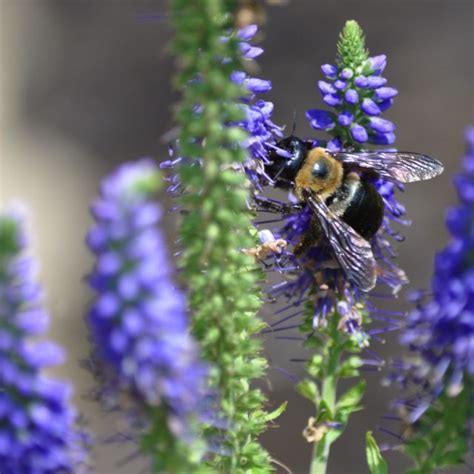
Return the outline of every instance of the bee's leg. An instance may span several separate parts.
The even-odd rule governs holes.
[[[317,218],[314,215],[311,219],[308,230],[304,234],[301,238],[299,243],[294,247],[293,252],[295,256],[302,256],[305,252],[318,243],[321,237],[321,230],[319,222]]]
[[[284,203],[275,199],[267,198],[260,196],[256,196],[255,201],[258,207],[255,211],[265,212],[269,212],[283,214],[290,214],[302,210],[303,206],[300,204],[294,204]]]

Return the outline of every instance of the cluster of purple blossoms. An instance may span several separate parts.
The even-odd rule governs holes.
[[[379,116],[392,105],[393,99],[397,94],[397,90],[391,87],[386,87],[387,79],[381,76],[386,66],[386,55],[379,55],[368,59],[363,63],[352,67],[348,66],[342,67],[326,64],[322,66],[322,71],[328,81],[318,81],[318,87],[325,105],[335,108],[334,112],[317,109],[307,110],[307,116],[313,128],[331,133],[335,137],[327,143],[327,148],[332,151],[338,151],[352,144],[361,145],[367,143],[378,145],[392,145],[395,140],[395,124]]]
[[[157,166],[153,161],[145,159],[137,162],[124,164],[102,182],[100,196],[92,205],[92,213],[96,223],[87,236],[87,244],[97,259],[89,283],[98,296],[89,313],[89,323],[98,359],[104,361],[113,382],[128,393],[142,406],[162,406],[166,412],[169,429],[177,436],[187,436],[190,418],[198,414],[206,391],[206,368],[198,359],[197,347],[189,332],[184,295],[174,285],[171,279],[172,270],[168,261],[163,237],[157,226],[161,217],[161,209],[153,197],[159,187],[160,177]]]
[[[257,98],[258,94],[268,93],[272,87],[271,81],[251,77],[244,71],[234,71],[231,76],[233,82],[246,88],[249,94],[241,99],[240,106],[244,114],[244,118],[233,124],[248,132],[248,138],[245,145],[249,152],[247,160],[243,164],[243,169],[256,190],[261,191],[263,186],[272,180],[266,175],[264,166],[269,162],[268,158],[269,152],[275,145],[278,139],[282,138],[282,129],[273,123],[271,119],[274,107],[273,103]],[[251,61],[255,59],[264,52],[262,48],[254,46],[249,42],[257,33],[258,29],[257,25],[250,25],[236,32],[240,42],[241,53],[244,60]],[[172,196],[179,195],[182,191],[178,176],[174,175],[167,178],[169,184],[168,191]],[[180,156],[173,157],[175,150],[170,146],[170,160],[161,163],[160,167],[164,169],[173,168],[179,164],[184,158]],[[196,107],[196,114],[200,108]],[[176,144],[179,152],[179,143]]]
[[[387,59],[383,55],[365,59],[355,67],[322,65],[323,72],[331,82],[320,82],[319,87],[325,103],[335,108],[335,112],[310,109],[306,114],[313,128],[325,131],[334,138],[327,140],[314,140],[314,145],[325,147],[332,151],[353,149],[361,150],[361,143],[391,144],[395,141],[394,124],[377,116],[392,104],[396,90],[385,86],[386,80],[380,76],[385,67]],[[387,330],[398,326],[398,313],[389,315],[382,314],[375,308],[364,293],[350,283],[334,259],[331,247],[323,241],[296,257],[288,251],[276,256],[276,269],[288,276],[286,280],[270,290],[273,297],[281,295],[288,298],[292,318],[301,315],[304,310],[294,311],[309,295],[313,302],[313,327],[326,324],[326,317],[336,309],[338,300],[352,301],[352,314],[360,316],[352,319],[345,329],[361,341],[367,341],[361,325],[362,319],[356,305],[360,302],[370,311],[372,319],[379,319]],[[383,200],[385,209],[382,227],[370,241],[377,263],[377,281],[389,287],[392,293],[397,293],[408,281],[404,273],[394,262],[395,252],[390,241],[402,241],[403,237],[391,227],[392,223],[408,225],[409,221],[404,219],[405,207],[394,198],[396,189],[404,190],[402,185],[397,185],[382,179],[374,179],[373,183]],[[281,217],[272,229],[275,239],[282,239],[294,246],[300,242],[311,224],[313,213],[307,206],[301,210]],[[290,191],[289,200],[295,203],[295,199]],[[380,330],[375,328],[372,332],[374,336]],[[289,318],[282,318],[277,325]]]
[[[70,404],[72,391],[67,383],[43,375],[43,369],[61,364],[64,357],[60,348],[51,342],[33,340],[47,331],[48,315],[43,307],[41,289],[35,280],[34,261],[24,254],[27,242],[25,233],[23,211],[11,210],[0,214],[0,473],[41,474],[63,472],[68,473],[77,472],[78,464],[84,460],[81,445],[85,439],[75,427],[76,415]]]
[[[415,384],[423,387],[424,394],[411,409],[410,421],[414,422],[423,414],[437,397],[444,393],[451,397],[457,396],[466,387],[474,388],[474,245],[474,127],[469,127],[466,133],[467,149],[462,172],[453,179],[459,196],[459,204],[447,211],[446,224],[452,240],[436,257],[430,298],[428,302],[423,302],[422,298],[417,298],[418,304],[416,308],[409,316],[402,335],[402,342],[420,356],[421,360],[415,363],[401,362],[400,370],[394,377],[405,385]]]

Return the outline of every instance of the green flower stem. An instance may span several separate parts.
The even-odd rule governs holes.
[[[212,365],[211,383],[220,399],[220,416],[229,425],[227,430],[209,426],[204,431],[203,436],[218,443],[219,454],[213,455],[208,464],[209,469],[227,473],[265,473],[271,471],[269,454],[258,444],[258,437],[273,416],[262,409],[265,398],[260,390],[251,387],[252,380],[263,376],[267,363],[261,356],[261,341],[257,335],[265,325],[256,315],[262,303],[259,287],[262,276],[253,259],[239,250],[256,245],[249,231],[252,226],[246,204],[249,194],[244,174],[234,169],[247,158],[243,146],[246,136],[243,130],[230,124],[240,119],[243,113],[238,104],[247,91],[230,80],[232,71],[242,70],[238,40],[235,35],[224,41],[231,23],[222,0],[172,0],[170,4],[172,21],[176,32],[174,50],[181,69],[176,82],[183,95],[177,111],[177,119],[180,130],[180,153],[187,158],[179,168],[180,179],[186,190],[181,199],[181,204],[186,210],[180,233],[183,251],[180,260],[183,279],[188,285],[193,332],[201,347],[203,355]]]
[[[327,473],[327,468],[331,446],[342,434],[352,413],[361,409],[360,403],[365,389],[365,380],[360,380],[343,394],[338,394],[338,382],[343,378],[361,377],[359,369],[362,363],[358,354],[361,350],[359,341],[339,329],[340,316],[335,310],[327,319],[328,323],[326,327],[319,329],[317,333],[312,332],[312,306],[308,304],[305,320],[300,330],[309,335],[305,344],[307,348],[316,349],[316,353],[311,357],[307,365],[308,377],[297,386],[299,393],[310,400],[315,406],[314,422],[312,428],[321,434],[315,439],[307,439],[314,442],[310,471],[311,474],[323,474]],[[367,320],[367,313],[361,309],[363,318]],[[305,435],[312,435],[311,431]]]
[[[326,434],[319,443],[315,443],[313,450],[310,473],[313,474],[322,474],[326,473],[330,450],[332,442],[331,437]],[[331,373],[330,367],[336,367],[339,362],[339,353],[330,357],[332,359],[328,365],[328,373],[322,381],[322,399],[326,401],[327,405],[332,412],[334,412],[336,408],[336,396],[338,379],[334,373]]]

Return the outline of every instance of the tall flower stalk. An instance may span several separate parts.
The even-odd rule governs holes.
[[[459,197],[459,204],[448,210],[446,224],[451,237],[447,246],[436,255],[430,295],[416,295],[417,306],[410,314],[404,327],[401,340],[411,351],[411,357],[397,363],[397,371],[392,377],[406,389],[403,397],[395,402],[402,418],[408,426],[401,447],[408,456],[413,459],[415,466],[410,472],[414,474],[427,473],[444,466],[463,465],[474,444],[474,217],[474,127],[469,127],[466,133],[467,150],[462,170],[453,180]]]
[[[239,171],[247,159],[248,135],[238,123],[246,120],[246,113],[239,104],[247,92],[245,76],[235,71],[242,71],[241,54],[241,38],[234,34],[229,35],[230,20],[221,0],[205,1],[172,0],[171,5],[172,21],[176,31],[174,49],[181,68],[175,84],[184,92],[177,111],[177,119],[180,130],[179,146],[182,157],[179,169],[179,180],[185,190],[179,201],[184,213],[180,232],[182,251],[180,258],[183,279],[188,285],[193,332],[200,343],[204,357],[213,364],[211,382],[220,395],[220,409],[225,427],[209,426],[204,433],[216,452],[209,462],[210,467],[221,472],[269,472],[270,458],[257,439],[269,418],[263,408],[265,399],[261,391],[251,386],[252,381],[263,376],[267,363],[261,356],[261,343],[257,335],[264,325],[256,314],[261,305],[259,282],[261,275],[253,260],[240,250],[254,245],[250,232],[251,216],[247,209],[249,194],[247,177]]]
[[[297,385],[298,391],[314,404],[315,411],[303,433],[307,441],[314,444],[311,468],[313,474],[326,473],[331,445],[342,433],[352,413],[362,408],[360,404],[365,388],[365,380],[360,380],[361,369],[380,367],[383,363],[379,356],[368,348],[371,341],[379,333],[398,326],[398,313],[387,314],[377,310],[367,296],[352,284],[334,261],[332,249],[323,241],[315,245],[310,245],[297,255],[288,250],[272,256],[275,269],[285,276],[285,280],[269,290],[270,296],[288,299],[285,307],[278,311],[280,317],[272,326],[272,331],[278,332],[298,327],[303,334],[304,346],[313,352],[306,364],[308,376]],[[356,22],[350,20],[344,27],[338,42],[336,63],[321,66],[326,79],[317,83],[324,102],[332,110],[314,109],[308,110],[307,117],[312,127],[328,134],[329,138],[313,140],[314,146],[322,146],[332,151],[345,150],[362,150],[367,144],[388,145],[395,141],[394,124],[380,116],[392,103],[397,91],[387,85],[387,80],[381,75],[386,65],[386,56],[369,57],[362,30]],[[377,261],[377,281],[387,286],[391,293],[396,293],[407,280],[404,273],[394,262],[395,253],[389,240],[403,240],[391,227],[392,222],[406,224],[402,217],[405,211],[394,197],[396,186],[381,179],[373,179],[372,183],[382,197],[385,209],[382,226],[370,242]],[[276,241],[280,240],[293,247],[302,242],[311,223],[313,213],[307,206],[301,210],[283,215],[272,230]],[[339,380],[350,377],[360,379],[343,394],[339,392]],[[279,207],[277,202],[258,195],[257,202],[264,203],[270,201],[274,209]],[[291,319],[303,316],[303,324],[291,324]],[[368,327],[370,322],[380,322],[384,327]],[[371,446],[374,439],[369,435]]]
[[[95,224],[88,234],[87,242],[96,259],[89,282],[97,297],[89,313],[88,321],[94,346],[94,358],[100,379],[100,399],[111,408],[118,408],[126,412],[132,423],[124,437],[139,447],[139,451],[149,455],[153,472],[180,472],[195,471],[204,452],[205,445],[198,439],[196,425],[202,419],[208,419],[207,406],[208,391],[206,384],[207,369],[198,358],[198,348],[189,333],[184,295],[172,282],[172,268],[169,264],[164,239],[158,226],[162,211],[156,199],[161,179],[157,164],[150,160],[143,160],[122,165],[102,182],[100,197],[91,205]]]
[[[87,439],[75,428],[76,414],[71,405],[71,385],[44,375],[44,369],[61,364],[64,358],[62,350],[52,342],[35,340],[46,332],[48,324],[48,315],[43,306],[42,291],[35,278],[35,265],[32,259],[26,255],[27,239],[23,211],[10,209],[0,214],[0,473],[45,474],[56,472],[72,473],[78,472],[79,464],[84,461],[83,442]]]

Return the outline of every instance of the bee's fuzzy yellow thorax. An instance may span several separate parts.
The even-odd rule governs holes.
[[[310,151],[295,179],[295,192],[299,199],[303,199],[303,191],[308,190],[320,195],[324,200],[330,196],[341,186],[343,177],[343,169],[342,164],[328,154],[325,149],[318,147]],[[316,162],[321,160],[325,162],[329,171],[325,178],[315,178],[312,174],[313,167]]]

